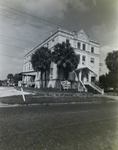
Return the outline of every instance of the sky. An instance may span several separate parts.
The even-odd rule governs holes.
[[[59,27],[72,31],[78,31],[83,29],[88,36],[92,39],[97,40],[100,44],[100,61],[102,64],[102,70],[99,75],[105,74],[108,71],[105,64],[105,60],[107,53],[118,49],[118,0],[0,0],[0,80],[6,79],[8,74],[10,73],[14,74],[19,73],[23,71],[23,59],[24,55],[35,47],[46,38]]]

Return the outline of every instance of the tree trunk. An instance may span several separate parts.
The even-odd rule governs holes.
[[[43,88],[43,79],[42,81],[43,77],[43,72],[41,70],[41,83],[40,87]]]
[[[64,80],[68,80],[68,76],[69,72],[67,67],[65,68],[64,69]]]
[[[47,84],[46,83],[46,70],[45,73],[45,88]]]

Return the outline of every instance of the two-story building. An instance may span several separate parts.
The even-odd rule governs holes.
[[[98,87],[94,84],[94,82],[99,80],[99,50],[100,44],[97,42],[93,40],[88,36],[87,37],[86,33],[82,30],[78,32],[71,32],[60,28],[57,30],[52,34],[45,40],[32,50],[24,56],[23,75],[23,82],[25,82],[27,87],[33,85],[38,88],[40,88],[40,72],[35,72],[32,67],[31,61],[31,56],[38,48],[43,47],[41,46],[47,47],[51,50],[53,50],[54,46],[58,43],[69,41],[74,50],[80,59],[77,69],[74,72],[70,73],[70,77],[69,75],[70,81],[73,76],[74,76],[74,79],[72,79],[79,83],[81,83],[82,86],[83,85],[82,91],[85,88],[93,88],[99,92],[100,93],[104,92]],[[57,87],[57,66],[52,61],[50,68],[50,70],[49,79],[47,83],[47,87],[51,87],[53,88]],[[78,91],[80,86],[80,84],[78,84]]]

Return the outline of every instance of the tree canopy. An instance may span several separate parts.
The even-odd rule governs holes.
[[[41,73],[41,87],[42,85],[42,76],[45,71],[45,82],[46,80],[46,71],[49,70],[51,62],[51,51],[46,47],[42,47],[38,49],[37,49],[33,55],[32,53],[31,61],[33,69],[38,72],[39,70]],[[46,85],[46,82],[45,83]]]
[[[108,52],[106,59],[105,58],[106,65],[109,70],[109,73],[101,77],[100,80],[101,81],[103,86],[108,87],[113,87],[115,91],[118,87],[118,51],[114,51],[109,53]]]
[[[79,58],[74,51],[74,50],[71,46],[69,42],[62,42],[62,45],[61,43],[57,43],[54,47],[54,51],[52,53],[53,62],[56,63],[59,71],[59,74],[62,74],[63,72],[62,79],[63,79],[67,80],[68,78],[69,72],[70,72],[76,69],[78,65],[79,61]]]
[[[10,73],[7,75],[7,79],[11,79],[9,80],[13,79],[13,75],[14,74]]]
[[[10,84],[14,83],[13,82],[14,77],[12,73],[10,73],[7,75],[7,79],[8,79]]]
[[[115,51],[108,53],[106,59],[105,60],[107,67],[109,70],[109,71],[114,72],[118,72],[118,51]]]
[[[18,85],[18,81],[22,81],[22,74],[20,73],[16,73],[14,76],[14,81],[15,85]]]

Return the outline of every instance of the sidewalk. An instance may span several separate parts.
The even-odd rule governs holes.
[[[20,91],[17,90],[13,87],[0,87],[0,97],[14,96],[17,95],[22,95],[22,92]],[[23,92],[25,95],[27,95],[31,93],[25,92]]]
[[[112,99],[117,100],[118,100],[118,96],[106,95],[107,94],[99,95],[101,94],[97,94],[93,96],[98,97],[103,97]]]

